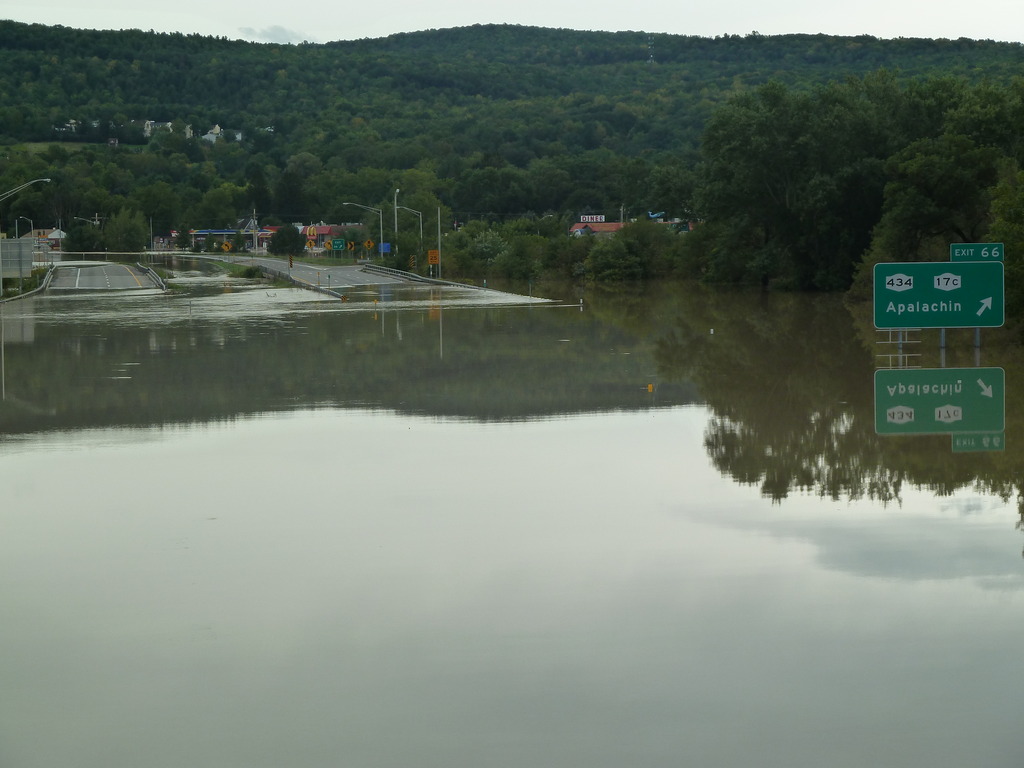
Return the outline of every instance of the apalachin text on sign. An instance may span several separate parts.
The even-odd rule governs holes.
[[[999,327],[1004,323],[1003,263],[999,262],[966,262],[953,265],[946,262],[877,263],[874,268],[874,325],[879,329]]]

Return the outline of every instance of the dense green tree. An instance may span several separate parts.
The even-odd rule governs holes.
[[[549,240],[543,257],[543,269],[548,272],[564,279],[578,279],[584,277],[586,259],[595,243],[594,238],[574,237],[557,237]]]
[[[636,252],[631,252],[622,238],[615,237],[598,241],[589,253],[584,266],[589,279],[602,282],[620,282],[630,280],[640,280],[644,275],[643,263]]]
[[[676,242],[680,236],[673,230],[664,225],[641,221],[626,226],[612,238],[598,241],[590,251],[584,265],[588,279],[603,282],[614,282],[642,280],[657,274],[666,274],[672,270],[668,263],[673,259]]]
[[[247,184],[244,202],[249,209],[265,213],[271,210],[271,195],[269,186],[263,166],[257,162],[253,161],[247,166],[245,174]]]
[[[772,82],[751,93],[742,94],[714,114],[705,133],[702,174],[696,197],[698,212],[709,221],[733,220],[732,229],[744,228],[749,246],[745,253],[734,256],[743,259],[750,277],[764,284],[780,277],[795,274],[797,261],[806,255],[798,251],[806,224],[803,205],[809,177],[815,170],[808,159],[812,148],[807,125],[814,106],[810,95],[793,92],[780,83]]]
[[[948,114],[964,115],[959,106],[969,91],[963,83],[946,78],[901,86],[890,73],[879,73],[869,78],[828,85],[804,95],[775,82],[737,97],[713,115],[708,126],[694,201],[707,226],[688,243],[686,263],[692,271],[713,279],[792,285],[799,288],[835,289],[850,286],[855,267],[871,246],[869,259],[921,258],[923,246],[977,240],[985,231],[989,217],[990,192],[1008,159],[998,147],[978,144],[969,137],[945,131],[943,117]],[[1006,138],[1005,132],[979,130],[978,134]]]
[[[302,221],[307,217],[306,187],[306,179],[299,171],[286,169],[279,174],[274,187],[273,196],[275,213],[285,221]]]
[[[171,184],[165,181],[158,181],[148,185],[136,187],[129,199],[135,208],[141,213],[143,217],[152,222],[153,232],[164,234],[169,233],[175,223],[182,213],[182,204],[179,194]]]
[[[107,220],[103,233],[103,241],[108,251],[115,252],[137,252],[145,249],[149,241],[148,227],[141,213],[135,210],[123,208]]]
[[[88,253],[105,251],[104,237],[99,225],[76,220],[73,224],[69,225],[66,237],[62,244],[62,250],[69,252],[81,252]]]
[[[887,176],[890,180],[885,189],[885,208],[875,233],[874,258],[896,261],[919,260],[922,256],[933,259],[942,255],[950,242],[979,242],[985,234],[990,220],[991,193],[998,180],[1002,155],[993,147],[979,147],[968,137],[960,135],[944,135],[934,139],[922,139],[899,151],[887,164]]]
[[[174,240],[174,244],[176,248],[184,250],[189,249],[192,243],[190,229],[188,226],[181,226],[178,230]]]
[[[230,228],[235,226],[239,220],[245,195],[245,189],[230,183],[223,183],[206,192],[198,203],[189,209],[188,218],[192,221],[197,222],[200,228]]]
[[[990,234],[994,242],[1002,242],[1004,246],[1004,271],[1006,315],[1019,318],[1024,316],[1024,173],[1020,173],[1003,181],[993,192],[993,221]]]
[[[296,227],[289,225],[284,225],[274,232],[270,239],[268,246],[268,251],[277,256],[287,257],[301,254],[305,247],[306,238]]]
[[[542,269],[544,250],[547,239],[538,235],[533,235],[524,233],[513,238],[506,249],[495,258],[493,266],[495,273],[511,279],[524,280],[535,279],[541,275]]]

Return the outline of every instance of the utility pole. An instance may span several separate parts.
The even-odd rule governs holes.
[[[393,251],[396,256],[398,251],[397,244],[398,222],[398,213],[397,198],[400,191],[397,187],[394,194],[393,208],[394,210],[394,247]]]

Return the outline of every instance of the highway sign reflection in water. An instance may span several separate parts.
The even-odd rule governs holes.
[[[884,435],[1003,432],[1005,419],[1005,374],[1002,368],[944,368],[940,369],[884,369],[875,371],[874,392],[876,433]]]

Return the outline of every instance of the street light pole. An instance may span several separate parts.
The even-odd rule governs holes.
[[[3,201],[26,188],[38,182],[50,182],[51,178],[39,178],[25,183],[5,192],[0,195],[0,201]]]
[[[0,202],[7,199],[28,187],[36,183],[43,182],[51,182],[50,178],[40,178],[29,181],[3,193],[0,196]],[[0,298],[2,298],[3,292],[3,273],[2,246],[0,246]],[[17,218],[16,220],[16,232],[17,230]]]
[[[411,212],[418,216],[419,220],[419,247],[417,255],[422,256],[423,238],[423,214],[420,212],[405,206],[396,206],[396,213],[398,208]]]
[[[30,229],[34,234],[34,223],[32,219],[28,217],[24,216],[18,216],[16,220],[16,224],[15,228],[16,230],[16,240],[19,236],[18,233],[17,220],[24,219],[30,223]]]
[[[383,242],[383,214],[382,209],[372,207],[350,202],[343,202],[342,205],[347,205],[356,207],[377,213],[379,217],[380,229],[380,240],[378,244],[378,252]]]
[[[397,198],[400,190],[396,187],[394,194],[393,206],[394,216],[394,252],[397,256],[398,213]]]

